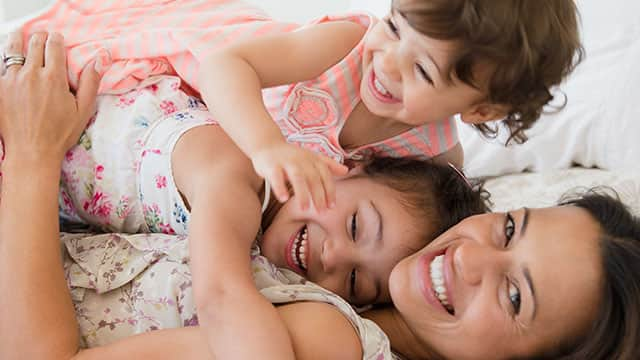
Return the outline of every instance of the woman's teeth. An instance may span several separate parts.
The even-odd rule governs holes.
[[[446,294],[446,290],[444,282],[443,270],[444,264],[444,255],[439,255],[434,258],[430,265],[430,273],[432,284],[433,289],[436,296],[448,312],[453,315],[454,311],[453,307],[449,304],[448,299]]]
[[[308,268],[307,265],[308,245],[307,234],[307,228],[308,227],[304,226],[295,239],[291,250],[291,254],[292,258],[296,265],[306,272]]]
[[[377,91],[387,97],[392,97],[392,96],[384,86],[379,81],[376,77],[374,80],[374,85]]]

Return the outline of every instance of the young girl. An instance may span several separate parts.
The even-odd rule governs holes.
[[[272,305],[256,291],[248,255],[261,223],[261,203],[268,204],[268,192],[262,192],[263,184],[246,157],[214,122],[200,102],[180,91],[180,79],[163,75],[152,79],[151,84],[121,95],[104,95],[98,101],[98,112],[78,144],[65,155],[61,177],[61,208],[65,217],[99,226],[107,231],[189,233],[190,264],[194,275],[194,297],[200,322],[208,332],[208,340],[216,357],[253,357],[266,353],[278,358],[292,357],[289,335]],[[387,279],[394,264],[464,217],[485,210],[482,199],[453,168],[446,166],[434,167],[416,159],[376,160],[368,166],[355,168],[335,185],[338,199],[334,208],[318,213],[314,208],[302,209],[294,202],[286,203],[265,228],[261,240],[261,250],[275,265],[288,268],[358,305],[389,302]],[[44,56],[41,41],[28,52],[25,66],[9,65],[5,78],[22,80],[30,75],[53,72],[40,69]],[[58,34],[52,34],[47,41],[48,56],[63,41]],[[19,34],[11,36],[9,54],[22,48]],[[255,339],[251,349],[238,343],[242,335]],[[116,274],[109,272],[94,281],[113,282]],[[56,54],[60,63],[64,60],[62,54]],[[4,98],[7,102],[25,100]]]
[[[237,0],[115,1],[99,4],[93,1],[57,1],[43,14],[24,25],[25,37],[39,30],[62,31],[67,43],[71,84],[76,85],[79,72],[97,58],[97,67],[105,73],[101,92],[116,92],[128,89],[153,74],[177,74],[186,82],[185,88],[200,93],[215,118],[251,160],[257,172],[271,183],[277,197],[282,201],[289,197],[288,182],[304,207],[312,201],[319,210],[334,202],[331,174],[343,174],[345,170],[330,160],[313,155],[320,153],[342,163],[377,153],[396,157],[411,155],[440,158],[461,166],[463,154],[457,139],[454,115],[459,114],[463,122],[475,124],[485,133],[492,133],[485,121],[502,119],[513,140],[525,140],[523,132],[538,118],[544,105],[551,101],[550,87],[557,84],[574,68],[574,55],[581,56],[575,5],[573,0],[515,1],[473,1],[393,0],[390,14],[380,22],[364,13],[322,18],[305,26],[273,21],[260,11]],[[305,152],[291,143],[313,151]]]

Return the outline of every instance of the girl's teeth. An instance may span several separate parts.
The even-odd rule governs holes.
[[[306,247],[308,246],[307,239],[307,229],[305,226],[298,235],[294,241],[294,245],[291,250],[291,254],[294,261],[297,266],[304,271],[308,270],[307,269],[307,262]]]
[[[389,92],[386,89],[379,81],[377,78],[373,80],[375,81],[374,82],[375,88],[381,93],[386,96],[390,96]]]

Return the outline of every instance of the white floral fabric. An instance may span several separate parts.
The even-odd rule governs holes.
[[[161,234],[100,234],[96,235],[63,233],[61,238],[63,250],[65,272],[75,308],[83,347],[93,347],[103,345],[131,335],[161,329],[197,325],[198,321],[192,291],[191,271],[189,267],[188,242],[186,236]],[[338,296],[306,280],[289,270],[277,268],[259,253],[259,249],[256,245],[251,252],[251,262],[255,282],[260,292],[274,304],[302,301],[317,301],[334,305],[351,323],[361,339],[364,359],[393,359],[388,339],[379,327],[369,320],[361,318],[349,304]]]

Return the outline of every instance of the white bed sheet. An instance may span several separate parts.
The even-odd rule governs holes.
[[[597,169],[571,168],[572,169],[555,170],[536,173],[525,173],[501,176],[489,179],[486,184],[486,188],[491,192],[494,212],[520,208],[524,206],[531,207],[542,207],[556,204],[560,197],[568,191],[579,189],[587,189],[599,186],[608,186],[615,190],[623,201],[631,210],[635,214],[640,216],[640,171],[636,169],[615,171]]]

